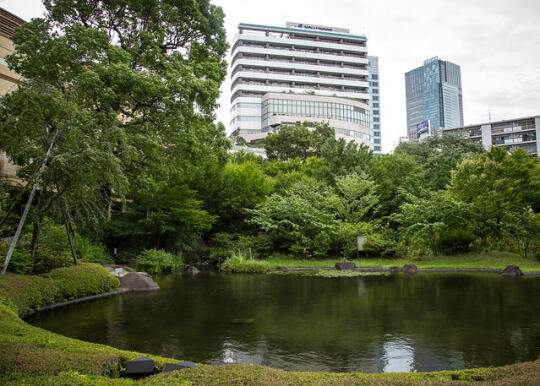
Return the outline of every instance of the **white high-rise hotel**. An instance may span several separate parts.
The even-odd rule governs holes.
[[[372,137],[373,122],[370,112],[370,94],[368,78],[368,61],[365,37],[351,34],[346,29],[287,22],[286,28],[240,23],[238,35],[234,39],[232,49],[231,121],[230,132],[238,135],[253,143],[262,140],[269,131],[276,130],[283,124],[293,124],[297,121],[328,122],[336,131],[336,137],[365,144],[373,148]]]

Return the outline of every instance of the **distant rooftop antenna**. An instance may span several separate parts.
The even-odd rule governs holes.
[[[491,118],[491,110],[488,110],[489,123],[491,123],[492,119]]]

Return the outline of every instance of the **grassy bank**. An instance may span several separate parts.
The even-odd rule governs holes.
[[[46,277],[32,277],[20,275],[8,275],[0,277],[0,384],[31,384],[48,385],[71,384],[90,385],[171,384],[285,384],[410,384],[429,383],[444,384],[461,383],[530,384],[538,381],[540,370],[540,360],[503,367],[424,373],[369,374],[351,373],[288,372],[255,365],[200,366],[195,369],[156,375],[140,381],[119,378],[127,360],[145,355],[154,359],[160,369],[165,362],[174,362],[178,360],[112,348],[108,346],[90,343],[65,337],[30,325],[21,320],[18,314],[60,299],[68,299],[79,294],[88,295],[92,292],[110,290],[93,284],[108,281],[111,277],[101,267],[86,265],[57,272]]]
[[[419,268],[484,268],[503,269],[508,265],[518,265],[522,271],[540,271],[540,261],[533,258],[526,259],[515,253],[505,252],[493,251],[488,253],[472,253],[448,256],[444,255],[436,256],[423,256],[416,260],[406,259],[376,258],[371,258],[357,259],[353,260],[358,267],[384,267],[397,266],[401,267],[405,264],[414,264]],[[283,257],[272,257],[264,261],[274,268],[281,266],[291,267],[333,267],[339,259],[324,259],[300,260]]]

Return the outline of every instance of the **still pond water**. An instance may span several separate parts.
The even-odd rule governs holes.
[[[415,275],[372,275],[349,278],[332,278],[267,275],[234,275],[204,273],[195,277],[171,275],[159,279],[161,291],[118,295],[44,312],[28,319],[34,325],[72,337],[122,348],[204,363],[216,360],[238,363],[255,363],[288,370],[356,372],[427,371],[485,366],[497,366],[540,358],[540,278],[510,279],[491,274],[449,274],[423,273]]]

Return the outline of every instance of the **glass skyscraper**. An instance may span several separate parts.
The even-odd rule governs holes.
[[[425,130],[429,126],[435,133],[444,128],[454,128],[463,126],[463,108],[460,66],[450,62],[441,60],[436,57],[424,61],[424,65],[405,73],[406,93],[407,123],[408,136],[410,140],[417,140],[420,134],[419,129]]]

